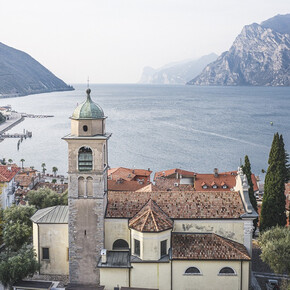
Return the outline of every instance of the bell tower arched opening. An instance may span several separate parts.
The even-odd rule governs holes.
[[[84,146],[80,148],[78,154],[78,167],[79,171],[91,171],[93,168],[93,154],[91,148],[87,147],[88,146]]]

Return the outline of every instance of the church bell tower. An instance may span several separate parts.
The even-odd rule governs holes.
[[[68,195],[69,217],[68,228],[69,226],[69,281],[70,285],[78,287],[81,285],[99,285],[99,272],[97,268],[97,264],[100,257],[100,252],[104,245],[104,218],[107,199],[108,140],[112,134],[106,133],[105,122],[106,118],[101,107],[92,101],[90,96],[91,90],[87,89],[87,94],[86,101],[81,104],[76,108],[71,117],[71,133],[63,138],[68,144],[68,168],[69,184]]]

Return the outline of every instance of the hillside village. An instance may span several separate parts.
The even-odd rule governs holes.
[[[71,116],[71,133],[63,138],[69,144],[68,157],[69,163],[68,177],[38,171],[32,168],[19,167],[10,160],[6,165],[0,165],[1,205],[3,209],[15,206],[28,206],[27,195],[32,189],[49,188],[62,195],[68,188],[68,205],[58,205],[38,210],[31,218],[33,225],[33,245],[40,268],[35,280],[27,280],[16,282],[14,289],[55,289],[58,283],[67,289],[98,289],[125,289],[249,289],[253,279],[251,274],[253,222],[258,216],[250,201],[248,191],[248,181],[241,168],[228,172],[221,172],[216,168],[210,173],[206,174],[189,171],[177,168],[156,172],[152,180],[152,170],[148,169],[110,168],[108,164],[108,142],[111,135],[105,131],[106,118],[102,109],[92,101],[88,88],[86,101],[77,107]],[[258,179],[252,174],[251,178],[256,199],[260,205],[264,193]],[[285,194],[287,198],[286,208],[289,214],[290,187],[287,183]]]

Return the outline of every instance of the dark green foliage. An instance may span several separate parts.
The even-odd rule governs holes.
[[[262,250],[261,259],[268,264],[275,273],[284,274],[290,274],[290,232],[289,228],[283,227],[278,227],[278,226],[266,231],[261,234],[259,238],[259,244]]]
[[[6,119],[4,115],[0,112],[0,124],[6,121]]]
[[[24,207],[16,206],[12,206],[12,207],[5,209],[2,216],[3,222],[2,221],[3,231],[3,242],[5,243],[6,247],[9,251],[17,251],[22,245],[31,241],[32,235],[32,223],[30,217],[35,213],[36,209],[31,206]]]
[[[16,282],[28,276],[28,275],[32,275],[40,268],[35,258],[35,253],[31,245],[24,244],[17,252],[4,251],[4,252],[0,254],[0,282],[6,287],[10,287]]]
[[[248,190],[250,201],[255,211],[258,212],[257,203],[254,193],[252,178],[251,165],[249,159],[249,158],[246,154],[244,164],[242,167],[243,173],[246,175],[249,187],[249,190]],[[257,227],[258,219],[255,219],[254,222],[254,229],[253,236],[255,232]]]
[[[284,226],[286,225],[285,200],[285,182],[287,178],[287,167],[288,165],[287,154],[284,147],[283,137],[276,133],[273,140],[268,162],[269,165],[267,171],[265,179],[263,202],[262,205],[260,221],[260,230],[263,231],[277,225]]]
[[[33,205],[38,209],[59,205],[68,205],[67,194],[65,191],[63,194],[59,194],[47,188],[42,188],[36,191],[31,191],[27,194],[27,198],[30,205]]]

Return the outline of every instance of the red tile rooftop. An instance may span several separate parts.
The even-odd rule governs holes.
[[[118,180],[108,180],[108,190],[111,191],[136,191],[141,189],[148,185],[147,183],[141,183],[137,181],[133,180],[127,181],[129,180],[125,180],[122,179]]]
[[[197,233],[193,234],[177,233],[172,232],[172,259],[181,260],[251,260],[247,250],[244,245],[241,244],[212,233],[208,234]]]
[[[173,227],[173,222],[160,208],[151,198],[145,205],[129,222],[129,227],[138,231],[143,232],[159,232],[170,229]]]
[[[20,167],[8,165],[0,165],[0,182],[10,182],[14,177],[20,170]]]
[[[212,192],[180,191],[176,192],[174,191],[142,192],[142,194],[135,192],[116,192],[108,191],[108,201],[106,213],[106,218],[131,218],[138,213],[150,198],[154,201],[169,218],[176,219],[238,219],[245,212],[241,198],[238,192],[231,191],[217,192]]]
[[[156,178],[165,177],[169,177],[175,175],[173,174],[177,174],[188,177],[194,177],[195,173],[190,171],[183,170],[181,169],[176,168],[174,169],[167,170],[156,172],[154,176],[154,181]]]
[[[119,168],[112,168],[108,170],[108,179],[117,180],[120,178],[130,181],[135,179],[138,178],[146,177],[150,179],[150,174],[151,176],[152,171],[143,169],[132,169],[121,167],[117,167]]]

